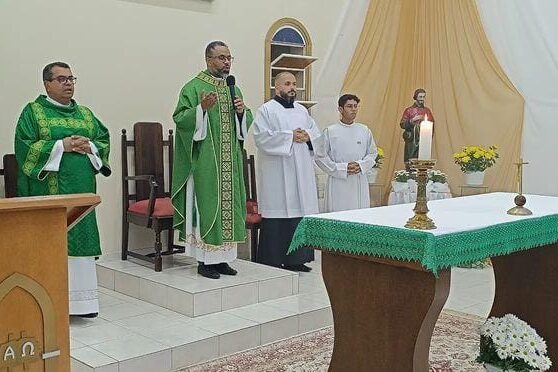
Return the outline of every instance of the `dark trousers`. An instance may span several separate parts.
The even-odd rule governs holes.
[[[302,218],[263,218],[260,225],[260,234],[258,247],[257,262],[271,266],[280,267],[283,265],[288,266],[301,265],[314,260],[314,250],[309,248],[301,248],[291,254],[287,255],[288,248],[298,225]]]

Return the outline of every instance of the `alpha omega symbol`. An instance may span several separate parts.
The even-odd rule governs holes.
[[[24,330],[21,334],[19,339],[14,339],[13,334],[9,334],[8,338],[8,342],[0,345],[0,371],[4,371],[5,368],[9,372],[11,367],[15,367],[23,364],[24,368],[27,368],[26,364],[42,358],[42,352],[39,345],[40,345],[35,338],[25,336]]]

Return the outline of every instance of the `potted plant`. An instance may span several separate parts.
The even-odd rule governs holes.
[[[439,170],[430,170],[428,173],[428,179],[431,192],[449,193],[450,191],[447,181],[447,175]]]
[[[494,165],[499,156],[497,152],[497,148],[495,145],[485,148],[478,146],[466,146],[459,152],[453,154],[454,162],[461,167],[461,171],[465,173],[465,183],[469,185],[482,185],[484,180],[484,176],[486,169]]]
[[[392,187],[394,192],[399,192],[404,191],[409,188],[408,183],[408,182],[411,178],[410,173],[405,170],[399,170],[394,173],[394,175],[392,183]]]
[[[547,347],[545,341],[539,336],[535,330],[524,321],[511,314],[507,314],[502,317],[490,317],[481,327],[480,353],[476,360],[484,364],[487,371],[514,371],[518,372],[539,371],[545,371],[549,369],[552,364],[547,355]]]
[[[385,156],[385,154],[383,148],[379,147],[377,147],[377,153],[375,161],[375,164],[371,170],[370,170],[367,175],[369,184],[370,183],[375,183],[377,178],[378,172],[382,165],[382,162]]]

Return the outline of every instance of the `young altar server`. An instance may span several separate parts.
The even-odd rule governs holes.
[[[325,129],[317,150],[316,162],[321,169],[328,174],[326,190],[326,212],[366,208],[370,207],[369,189],[366,174],[376,165],[377,148],[371,132],[368,127],[355,121],[358,111],[358,107],[360,100],[356,95],[346,94],[339,98],[338,105],[338,110],[340,114],[340,121]]]

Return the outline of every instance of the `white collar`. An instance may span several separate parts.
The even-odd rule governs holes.
[[[62,107],[66,107],[66,108],[70,107],[71,103],[71,101],[69,104],[65,105],[56,101],[49,96],[47,94],[46,100],[47,98],[47,101],[57,106]]]
[[[345,127],[351,127],[355,125],[356,123],[354,120],[353,123],[349,124],[347,124],[343,122],[340,120],[339,119],[339,124]]]

